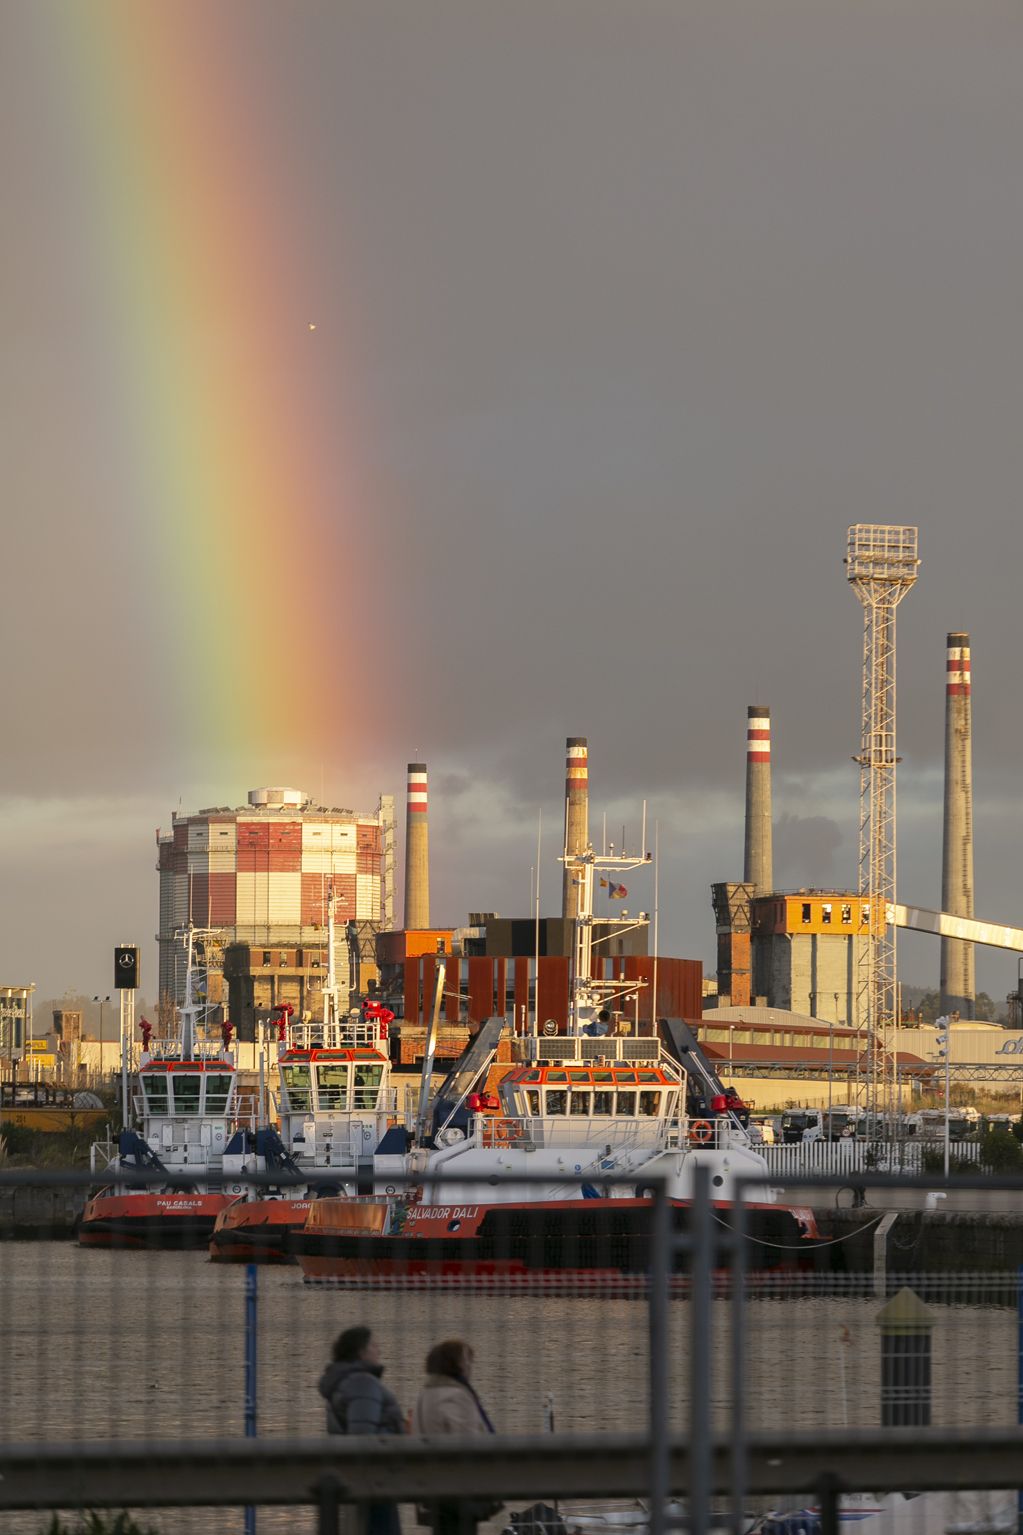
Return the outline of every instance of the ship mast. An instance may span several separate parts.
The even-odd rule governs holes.
[[[578,901],[574,923],[569,1005],[568,1034],[581,1035],[584,1025],[596,1020],[601,1010],[611,1005],[626,993],[635,993],[647,982],[639,980],[607,980],[593,978],[593,949],[602,940],[593,937],[594,876],[607,875],[610,888],[616,884],[609,876],[648,866],[652,861],[652,854],[645,850],[638,854],[614,853],[613,844],[608,854],[597,854],[589,843],[582,852],[564,854],[561,860],[575,889]],[[648,924],[647,914],[641,913],[640,918],[624,922],[615,936]]]

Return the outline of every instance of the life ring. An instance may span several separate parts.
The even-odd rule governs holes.
[[[509,1144],[519,1139],[521,1132],[521,1121],[495,1118],[490,1121],[490,1127],[493,1140],[495,1144]]]
[[[713,1138],[713,1127],[708,1120],[697,1120],[690,1125],[689,1134],[690,1142],[700,1145],[708,1144]]]

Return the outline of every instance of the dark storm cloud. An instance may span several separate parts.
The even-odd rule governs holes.
[[[358,394],[367,502],[359,514],[378,551],[379,622],[397,635],[401,674],[382,671],[376,634],[344,630],[346,571],[338,571],[337,640],[325,692],[347,710],[357,676],[362,729],[343,762],[279,731],[230,783],[217,773],[214,742],[193,738],[165,700],[176,657],[151,650],[175,596],[119,535],[145,512],[127,494],[123,442],[96,392],[98,346],[76,262],[91,210],[66,180],[38,84],[17,46],[0,48],[0,132],[19,147],[0,172],[9,225],[8,336],[0,367],[0,481],[9,511],[5,713],[19,724],[4,769],[30,900],[6,883],[9,964],[58,989],[83,979],[131,888],[142,932],[156,926],[151,831],[176,805],[238,802],[252,783],[287,779],[360,807],[402,787],[404,762],[421,753],[433,770],[435,909],[456,921],[469,907],[524,908],[540,807],[556,854],[565,735],[591,737],[595,813],[635,820],[644,794],[663,826],[662,924],[675,951],[713,956],[708,883],[741,874],[744,716],[748,702],[768,702],[774,714],[778,872],[854,881],[861,615],[841,569],[846,527],[855,521],[919,523],[923,568],[899,615],[900,870],[909,899],[937,903],[945,629],[971,630],[975,661],[978,905],[994,920],[1017,921],[1013,780],[1020,749],[1018,610],[1023,214],[1017,152],[1023,133],[1023,31],[1015,5],[928,0],[760,0],[755,4],[540,0],[497,8],[440,0],[426,8],[384,1],[370,6],[237,4],[233,15],[269,86],[265,105],[305,216],[292,233],[323,341],[344,295],[346,355],[321,363],[327,410]],[[50,834],[70,803],[109,829],[104,860],[65,856]],[[41,945],[38,905],[58,882],[82,920],[57,959]],[[25,22],[10,8],[0,26],[17,45]],[[116,725],[125,695],[135,702],[126,730]],[[210,682],[231,663],[211,656]]]

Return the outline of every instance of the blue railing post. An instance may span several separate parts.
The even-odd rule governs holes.
[[[245,1296],[245,1374],[244,1397],[244,1434],[246,1438],[254,1438],[257,1434],[257,1357],[258,1288],[257,1283],[258,1269],[256,1263],[246,1265]],[[245,1535],[256,1535],[256,1508],[250,1504],[244,1510],[244,1523]]]
[[[1023,1268],[1018,1268],[1015,1272],[1015,1421],[1023,1425]],[[1023,1535],[1023,1486],[1015,1493],[1015,1527],[1018,1535]]]

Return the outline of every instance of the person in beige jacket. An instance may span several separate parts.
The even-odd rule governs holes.
[[[496,1433],[495,1428],[469,1379],[474,1356],[471,1347],[461,1340],[453,1339],[434,1345],[426,1359],[426,1380],[413,1409],[411,1428],[413,1434],[429,1437],[448,1434],[465,1438]],[[419,1510],[420,1522],[431,1525],[435,1535],[474,1535],[479,1521],[494,1516],[502,1507],[502,1503],[475,1499],[427,1504]]]

